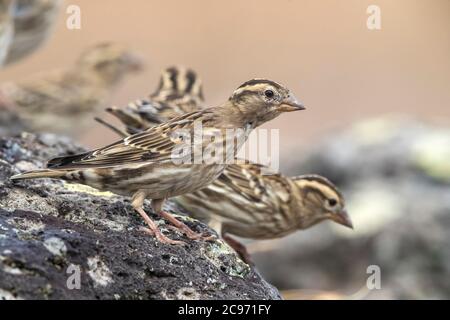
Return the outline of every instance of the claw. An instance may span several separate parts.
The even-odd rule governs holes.
[[[198,240],[211,241],[216,239],[217,238],[213,235],[209,235],[204,233],[199,233],[195,232],[191,229],[190,228],[183,224],[186,227],[181,226],[179,227],[172,225],[167,225],[166,227],[176,232],[180,232],[186,235],[186,237],[192,240]]]
[[[167,237],[160,232],[155,232],[149,228],[145,227],[140,227],[139,230],[146,233],[150,234],[151,236],[155,236],[159,242],[167,244],[178,245],[183,245],[187,244],[183,241],[175,240],[173,240]]]

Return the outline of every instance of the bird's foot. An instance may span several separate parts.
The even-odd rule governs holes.
[[[194,240],[202,240],[209,241],[214,239],[215,237],[211,235],[207,235],[195,232],[185,224],[174,217],[174,216],[167,212],[162,210],[159,214],[173,225],[172,229],[178,230],[179,231],[186,235],[189,239]]]
[[[155,231],[147,227],[140,227],[140,231],[142,231],[156,237],[159,242],[167,244],[178,245],[185,245],[186,243],[182,241],[176,240],[171,239],[167,237],[163,234],[161,232],[159,229],[155,233]]]
[[[141,205],[135,205],[135,210],[139,213],[146,223],[148,227],[147,228],[141,227],[140,229],[145,232],[153,236],[155,236],[158,241],[162,243],[168,244],[181,245],[186,243],[182,241],[173,240],[167,237],[163,234],[162,233],[155,222],[146,214]]]
[[[188,226],[184,225],[185,227],[186,228],[169,225],[166,227],[176,232],[180,232],[186,235],[186,237],[192,240],[198,240],[211,241],[216,239],[216,237],[215,236],[202,233],[198,233],[189,228]]]

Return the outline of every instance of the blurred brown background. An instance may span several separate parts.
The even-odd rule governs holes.
[[[421,0],[372,1],[356,0],[326,0],[322,1],[302,0],[263,1],[249,0],[212,1],[208,0],[185,1],[111,0],[65,1],[54,34],[43,48],[24,60],[0,71],[0,81],[24,79],[34,73],[64,66],[73,62],[83,48],[98,42],[110,40],[127,44],[146,58],[147,68],[145,72],[127,81],[112,98],[111,104],[122,105],[133,99],[144,96],[156,87],[159,70],[171,64],[182,64],[196,69],[204,80],[205,94],[208,106],[220,103],[242,82],[254,77],[267,77],[286,84],[309,108],[305,112],[283,116],[270,123],[268,127],[281,129],[280,137],[282,157],[288,155],[291,146],[306,144],[324,132],[367,116],[389,113],[411,113],[421,118],[446,119],[450,113],[450,0],[425,1]],[[91,131],[80,138],[89,147],[100,146],[116,138],[112,133],[93,122]],[[81,6],[82,30],[68,30],[65,23],[67,16],[65,10],[70,3]],[[381,7],[382,30],[367,30],[367,8],[371,3]]]

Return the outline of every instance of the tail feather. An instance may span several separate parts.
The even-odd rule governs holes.
[[[142,122],[140,118],[136,115],[129,111],[125,109],[121,109],[116,107],[111,107],[106,109],[106,111],[113,115],[117,118],[123,123],[130,126],[138,127],[142,125]]]
[[[158,114],[158,110],[142,110],[143,106],[146,105],[139,101],[129,104],[126,108],[122,109],[115,107],[111,107],[104,110],[113,115],[121,121],[126,127],[126,136],[140,132],[152,126],[168,121],[162,117]],[[114,131],[119,133],[116,129],[107,124],[102,123]]]
[[[62,178],[66,176],[67,172],[63,171],[55,170],[41,169],[43,170],[39,170],[31,171],[15,175],[9,178],[14,181],[29,179],[38,178]]]
[[[117,134],[121,137],[124,138],[128,136],[128,134],[124,131],[111,124],[104,120],[100,118],[96,117],[94,117],[95,121],[96,121],[101,124],[108,128]]]

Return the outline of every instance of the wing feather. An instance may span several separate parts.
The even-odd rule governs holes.
[[[208,114],[206,111],[196,111],[171,120],[163,124],[152,127],[142,132],[129,136],[124,139],[102,148],[83,154],[72,156],[55,158],[48,162],[48,167],[66,169],[70,168],[93,167],[106,167],[126,164],[143,162],[147,163],[152,162],[162,162],[171,160],[174,147],[183,141],[172,135],[176,129],[184,129],[193,130],[193,122]]]
[[[286,178],[282,175],[265,166],[245,160],[237,159],[235,164],[229,164],[220,177],[211,184],[221,188],[230,189],[250,201],[255,202],[264,202],[268,205],[272,205],[267,202],[275,196],[282,202],[289,202],[291,199],[291,187]],[[272,192],[272,196],[268,194]]]

